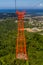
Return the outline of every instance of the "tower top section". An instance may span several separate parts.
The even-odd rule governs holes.
[[[24,18],[24,16],[26,12],[25,11],[21,12],[20,11],[16,11],[17,16],[18,14],[18,19],[20,19]]]

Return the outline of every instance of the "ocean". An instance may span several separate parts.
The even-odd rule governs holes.
[[[38,15],[36,16],[41,15],[43,16],[43,9],[17,9],[20,11],[26,11],[27,14],[34,15]],[[0,9],[0,13],[15,13],[17,11],[14,9]]]

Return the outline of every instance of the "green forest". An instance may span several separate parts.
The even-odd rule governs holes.
[[[43,35],[38,34],[40,33],[35,33],[24,31],[26,40],[27,53],[28,57],[28,61],[16,59],[15,55],[16,49],[16,45],[17,31],[17,22],[16,24],[15,19],[6,19],[2,21],[0,21],[0,65],[43,65]],[[27,24],[24,26],[25,27]]]

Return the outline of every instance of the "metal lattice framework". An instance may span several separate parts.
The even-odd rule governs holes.
[[[22,12],[16,11],[16,13],[18,16],[18,33],[17,37],[16,50],[16,58],[18,59],[22,59],[27,60],[28,58],[27,59],[26,47],[26,42],[24,34],[24,16],[25,12]]]

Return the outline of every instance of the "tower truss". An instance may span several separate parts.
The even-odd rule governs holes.
[[[17,36],[16,49],[16,58],[18,59],[22,59],[27,60],[28,58],[27,57],[26,46],[26,42],[24,32],[24,16],[25,12],[22,12],[16,11],[16,13],[18,17],[18,32]]]

